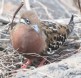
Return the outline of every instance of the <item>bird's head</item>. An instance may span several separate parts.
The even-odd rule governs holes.
[[[26,24],[30,25],[34,25],[39,23],[39,20],[37,15],[36,12],[32,11],[29,11],[22,13],[20,22],[24,22]]]

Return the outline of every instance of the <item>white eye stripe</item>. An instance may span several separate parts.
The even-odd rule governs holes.
[[[20,23],[22,23],[27,24],[24,19],[20,19]]]
[[[32,23],[27,19],[23,18],[19,20],[21,21],[20,22],[25,24],[29,24],[28,25]]]

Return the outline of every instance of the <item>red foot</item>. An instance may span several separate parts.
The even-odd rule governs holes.
[[[25,63],[20,67],[22,68],[26,68],[31,64],[31,60],[27,59],[26,58],[26,63]]]
[[[46,61],[47,60],[43,59],[38,66],[38,67],[43,66]]]

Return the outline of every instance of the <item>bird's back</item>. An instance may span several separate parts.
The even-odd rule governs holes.
[[[48,48],[47,46],[47,51],[51,51],[49,52],[54,51],[58,49],[63,45],[65,41],[68,37],[69,35],[72,31],[74,27],[73,17],[74,19],[73,14],[70,20],[69,24],[63,24],[65,25],[62,24],[49,22],[47,21],[41,22],[41,25],[44,32],[47,38],[46,41]]]

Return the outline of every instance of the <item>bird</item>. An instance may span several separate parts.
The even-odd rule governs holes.
[[[21,15],[21,17],[20,22],[14,26],[13,27],[10,33],[11,43],[14,49],[18,51],[19,53],[23,54],[24,53],[28,53],[28,54],[31,53],[35,53],[39,54],[44,50],[45,50],[47,46],[46,43],[46,36],[42,30],[41,29],[39,25],[39,20],[37,15],[36,12],[32,11],[28,11],[24,13]],[[32,56],[33,57],[34,56],[28,55],[24,54],[26,55],[23,55],[29,59],[33,60]]]
[[[60,46],[62,46],[65,41],[70,33],[72,32],[74,25],[73,18],[74,18],[73,14],[72,16],[69,23],[64,25],[62,24],[56,23],[52,23],[46,24],[43,20],[43,23],[38,17],[38,16],[35,11],[28,11],[21,14],[20,22],[14,26],[13,27],[10,33],[11,42],[14,49],[16,49],[19,53],[23,54],[21,53],[34,53],[41,54],[41,53],[49,51],[51,54],[51,51],[57,50]],[[23,55],[29,59],[33,60],[35,58],[34,56],[26,55],[25,54]]]

